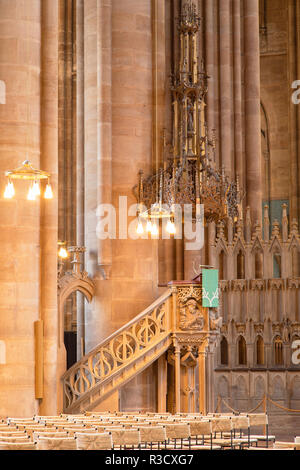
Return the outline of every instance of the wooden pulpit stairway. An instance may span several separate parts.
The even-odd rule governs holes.
[[[118,411],[118,396],[120,388],[151,365],[154,361],[158,360],[158,411],[185,412],[207,412],[206,402],[207,388],[206,358],[207,350],[215,347],[219,334],[222,319],[218,317],[218,280],[211,270],[202,270],[201,274],[191,281],[171,281],[166,292],[146,309],[96,347],[70,368],[63,376],[64,398],[64,413],[81,413],[85,411],[98,410]],[[167,365],[173,369],[172,378],[168,383]],[[169,399],[167,405],[166,400],[167,394]]]

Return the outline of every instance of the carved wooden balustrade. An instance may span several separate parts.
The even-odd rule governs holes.
[[[123,385],[147,367],[169,348],[171,343],[170,330],[170,312],[171,290],[170,289],[144,311],[100,344],[65,373],[63,377],[64,387],[64,409],[69,412],[76,410],[85,410],[90,409],[116,389]]]
[[[169,284],[169,289],[156,301],[140,314],[100,344],[69,369],[63,376],[64,390],[64,410],[69,413],[80,412],[91,410],[123,386],[168,351],[168,359],[164,358],[174,369],[174,381],[171,394],[174,398],[174,411],[179,412],[183,404],[185,411],[194,411],[198,408],[205,413],[206,401],[206,379],[205,364],[207,351],[213,347],[217,340],[221,324],[221,319],[216,317],[216,311],[202,306],[202,280],[200,275],[200,281],[174,281]],[[160,386],[168,386],[166,375]],[[198,377],[198,391],[196,394],[196,377]],[[182,388],[184,392],[182,397]]]

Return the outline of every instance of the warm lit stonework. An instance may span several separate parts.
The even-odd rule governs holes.
[[[300,437],[300,170],[299,139],[300,133],[300,5],[294,0],[0,0],[0,421],[0,449],[2,444],[1,429],[18,426],[17,418],[32,419],[41,426],[50,426],[50,415],[68,440],[59,448],[110,448],[111,443],[146,442],[146,436],[113,434],[110,442],[79,436],[77,442],[68,426],[80,414],[81,425],[108,412],[112,423],[123,425],[127,412],[148,422],[150,415],[166,419],[165,435],[157,428],[156,442],[197,436],[242,429],[245,437],[252,426],[263,426],[256,434],[270,433],[277,443]],[[213,446],[223,448],[250,446],[255,442],[223,442],[215,436]],[[199,428],[183,428],[188,419],[199,418]],[[211,418],[210,424],[200,423],[199,412]],[[226,424],[212,413],[228,414]],[[176,418],[178,428],[170,428],[170,417]],[[28,429],[30,445],[38,438]],[[39,450],[53,444],[38,442]],[[153,202],[160,217],[153,218]],[[199,204],[205,205],[200,217]],[[191,220],[186,208],[191,205]]]

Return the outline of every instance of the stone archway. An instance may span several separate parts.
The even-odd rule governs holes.
[[[59,342],[60,346],[64,346],[64,309],[67,299],[75,293],[81,293],[86,300],[90,303],[95,295],[95,285],[92,279],[89,277],[87,272],[81,269],[80,254],[85,251],[85,247],[70,247],[69,251],[74,253],[74,258],[72,262],[73,270],[65,272],[58,280],[58,311],[59,333]],[[76,342],[75,344],[75,350],[76,348]],[[76,357],[76,350],[75,355]]]

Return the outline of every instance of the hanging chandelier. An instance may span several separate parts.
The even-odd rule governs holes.
[[[164,150],[163,165],[156,174],[144,176],[142,169],[139,174],[139,183],[133,188],[138,204],[137,214],[138,218],[137,234],[142,235],[144,231],[144,222],[148,223],[145,230],[152,233],[155,225],[157,234],[157,219],[168,218],[167,231],[175,235],[176,229],[174,221],[176,205],[192,204],[193,220],[197,218],[197,205],[202,204],[204,209],[204,223],[213,222],[217,223],[228,218],[237,221],[241,208],[241,192],[238,179],[231,182],[223,169],[216,169],[215,152],[216,142],[214,129],[209,133],[205,118],[205,98],[208,88],[208,77],[204,69],[203,62],[199,63],[197,52],[197,41],[200,28],[200,18],[196,12],[196,7],[191,2],[185,4],[178,22],[178,28],[180,39],[180,59],[178,69],[171,75],[171,85],[173,108],[173,138],[167,155],[165,141]]]
[[[13,170],[6,171],[5,174],[7,178],[7,184],[4,193],[4,199],[12,199],[15,195],[15,188],[12,180],[26,180],[30,182],[29,191],[28,189],[27,199],[34,201],[37,197],[41,195],[41,183],[43,180],[47,180],[46,187],[44,193],[44,199],[53,199],[53,194],[50,182],[50,174],[44,171],[36,169],[31,165],[30,161],[27,160],[22,163],[22,166],[17,168]]]

